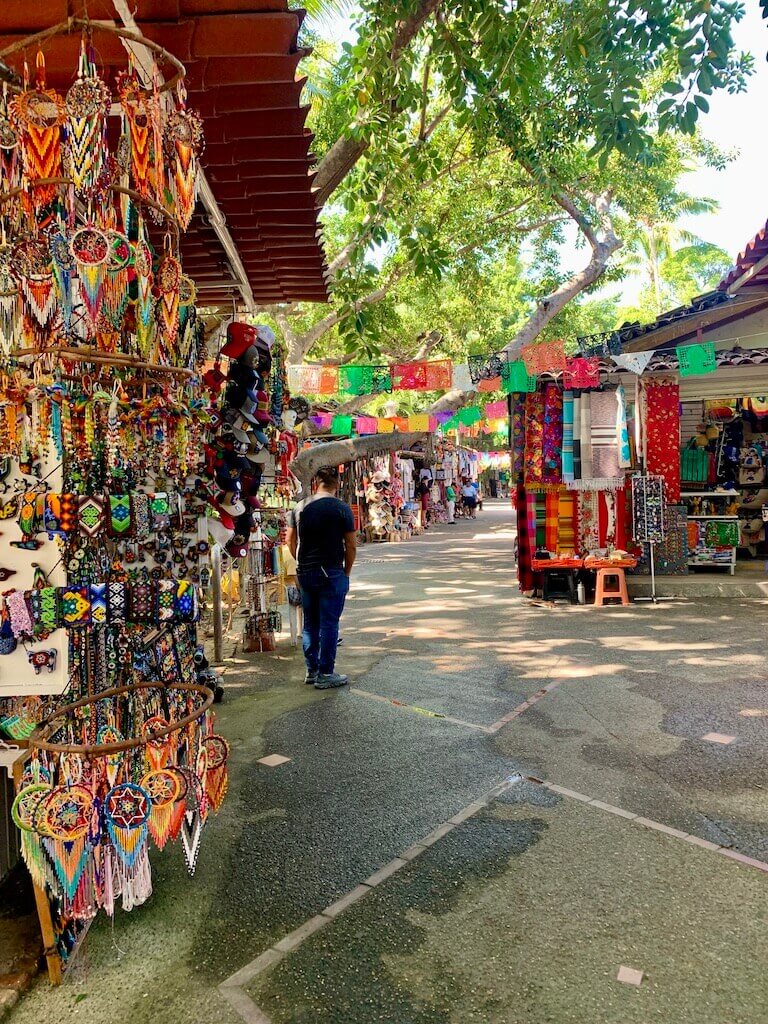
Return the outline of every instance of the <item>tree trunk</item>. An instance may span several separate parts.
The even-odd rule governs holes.
[[[427,437],[426,432],[411,432],[401,433],[397,431],[393,433],[352,438],[318,444],[303,450],[291,464],[291,471],[301,485],[300,499],[309,496],[312,479],[319,469],[353,461],[359,458],[387,454],[408,448]]]

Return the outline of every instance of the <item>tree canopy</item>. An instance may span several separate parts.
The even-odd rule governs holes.
[[[357,41],[336,50],[318,35],[308,69],[315,105],[311,122],[320,159],[315,184],[326,203],[324,219],[332,298],[327,306],[276,305],[269,310],[287,342],[290,362],[465,354],[498,346],[514,354],[523,344],[550,333],[571,334],[615,326],[616,304],[589,296],[592,290],[629,270],[614,259],[625,241],[636,247],[642,225],[668,222],[680,176],[694,158],[717,164],[723,157],[698,137],[697,126],[715,89],[742,90],[752,59],[734,51],[729,26],[743,15],[740,3],[712,0],[691,3],[674,0],[519,0],[362,0],[352,5]],[[669,273],[693,282],[708,280],[703,251],[667,264]],[[316,12],[334,6],[320,1]]]

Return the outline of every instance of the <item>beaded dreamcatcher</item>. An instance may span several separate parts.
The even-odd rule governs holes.
[[[136,310],[136,337],[139,354],[145,359],[149,357],[152,345],[154,300],[152,292],[154,282],[152,252],[145,238],[144,220],[139,218],[137,239],[133,247],[133,264],[137,285]]]
[[[0,247],[0,349],[6,356],[10,353],[16,342],[16,335],[20,312],[19,283],[12,270],[12,260],[13,248],[3,238]]]
[[[66,115],[64,100],[55,90],[46,88],[44,55],[38,51],[36,62],[36,88],[26,89],[12,100],[10,106],[12,120],[19,133],[19,137],[24,175],[32,189],[32,197],[36,206],[44,205],[52,201],[57,193],[57,186],[53,184],[37,185],[38,180],[62,177],[62,167],[61,126],[65,123]],[[27,77],[27,69],[25,64],[25,82]]]
[[[202,120],[197,112],[186,107],[186,91],[181,83],[178,88],[178,108],[169,114],[164,128],[164,140],[168,163],[168,177],[174,201],[177,220],[182,229],[187,230],[193,214],[196,197],[198,162],[204,147],[203,127]]]
[[[160,295],[157,304],[157,318],[160,335],[168,358],[174,353],[177,344],[179,331],[180,287],[182,276],[182,269],[180,263],[167,247],[165,254],[158,267],[156,278],[156,285]]]
[[[111,249],[107,233],[92,224],[88,224],[75,231],[70,240],[70,251],[76,263],[82,297],[93,329],[97,330],[104,297],[104,286]]]
[[[126,236],[112,227],[106,233],[109,244],[109,250],[103,287],[102,326],[111,332],[120,330],[129,300],[129,282],[128,275],[133,256],[131,244]]]
[[[77,79],[67,92],[65,102],[67,118],[65,125],[66,146],[65,151],[68,174],[72,179],[76,193],[88,196],[100,185],[107,151],[106,138],[106,118],[111,102],[111,96],[108,88],[98,75],[92,60],[87,54],[84,39],[81,46]]]
[[[41,327],[47,326],[55,315],[57,306],[51,255],[49,248],[42,239],[28,238],[19,242],[13,247],[10,259],[11,269],[21,288],[29,313]]]
[[[49,238],[49,246],[52,262],[52,271],[56,286],[61,313],[62,325],[66,334],[70,333],[72,329],[73,299],[72,287],[76,269],[75,261],[70,248],[70,243],[63,229],[52,232]]]
[[[135,71],[132,66],[129,71],[119,73],[117,77],[117,91],[123,111],[130,145],[130,173],[135,190],[148,198],[152,198],[153,184],[153,151],[154,147],[153,110],[151,98],[141,84]]]

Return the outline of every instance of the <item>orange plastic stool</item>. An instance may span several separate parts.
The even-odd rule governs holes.
[[[597,575],[594,607],[603,607],[606,601],[612,599],[620,599],[622,605],[630,605],[630,600],[628,594],[624,568],[600,568],[596,570]],[[606,579],[617,579],[617,589],[606,589]]]

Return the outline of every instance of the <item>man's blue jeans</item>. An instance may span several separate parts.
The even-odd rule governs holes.
[[[349,578],[342,569],[327,569],[299,573],[298,578],[302,596],[303,618],[303,649],[308,672],[333,673],[338,642],[339,623],[349,588]]]

